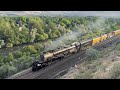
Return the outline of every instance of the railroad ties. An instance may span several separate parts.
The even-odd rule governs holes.
[[[64,59],[59,61],[59,60],[56,61],[48,66],[44,68],[39,70],[40,71],[34,72],[32,72],[31,69],[26,70],[21,73],[15,75],[8,78],[6,79],[51,79],[55,78],[57,74],[61,72],[61,71],[68,70],[72,67],[73,67],[77,64],[82,62],[88,58],[85,56],[85,51],[83,51],[79,53],[75,53],[75,54],[65,58]],[[107,47],[111,45],[116,42],[120,42],[120,38],[119,40],[120,35],[115,36],[117,37],[112,37],[101,42],[93,46],[93,48],[97,49],[98,50],[102,50]]]

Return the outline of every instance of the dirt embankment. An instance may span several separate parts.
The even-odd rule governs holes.
[[[68,73],[67,73],[64,75],[58,78],[59,79],[116,79],[120,78],[120,50],[116,50],[116,49],[107,53],[107,55],[105,52],[109,51],[112,48],[108,48],[103,51],[102,52],[104,53],[102,57],[98,58],[95,60],[90,60],[92,61],[86,60],[86,61],[81,63],[78,65],[76,65],[69,70]]]

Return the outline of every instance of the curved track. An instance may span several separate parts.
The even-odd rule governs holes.
[[[86,59],[88,57],[85,57],[85,51],[82,51],[82,52],[74,54],[68,57],[64,58],[64,59],[59,61],[59,60],[54,62],[48,66],[36,72],[32,72],[31,69],[31,68],[19,73],[12,76],[7,79],[52,79],[56,77],[56,75],[63,73],[66,73],[69,68],[72,67],[77,64]],[[110,46],[116,42],[120,42],[120,41],[119,39],[120,35],[117,36],[112,38],[110,38],[99,43],[92,47],[98,50],[102,50],[107,47]]]

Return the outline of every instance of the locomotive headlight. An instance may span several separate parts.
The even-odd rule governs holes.
[[[41,64],[37,64],[37,66],[41,66]]]

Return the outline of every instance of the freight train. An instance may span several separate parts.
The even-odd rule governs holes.
[[[111,33],[105,34],[93,39],[88,40],[83,42],[76,42],[71,44],[70,46],[55,50],[51,50],[51,51],[44,52],[41,54],[40,55],[41,60],[39,61],[34,61],[32,65],[32,71],[36,71],[48,65],[49,62],[52,62],[56,60],[60,60],[67,56],[71,55],[72,54],[77,53],[81,51],[85,50],[90,47],[93,46],[98,43],[102,41],[117,35],[120,34],[120,30],[115,30],[117,31],[112,31]]]

